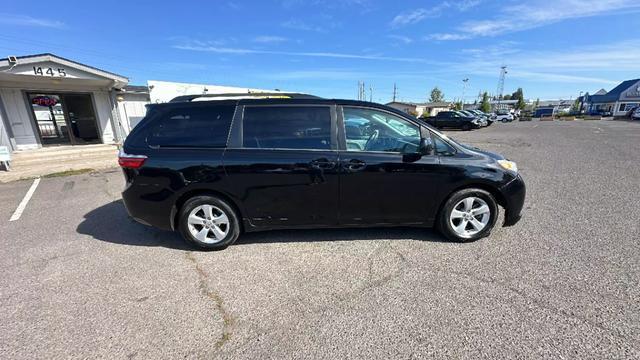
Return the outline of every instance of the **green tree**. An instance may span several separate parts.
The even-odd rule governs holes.
[[[482,99],[480,105],[480,110],[486,113],[489,113],[491,110],[491,105],[489,101],[489,96],[487,92],[484,92],[482,95]]]
[[[526,104],[524,100],[523,90],[522,88],[518,88],[512,95],[512,99],[517,101],[515,108],[521,110],[523,110],[526,106]]]
[[[578,99],[577,97],[573,104],[571,110],[573,111],[571,112],[578,113],[580,111],[580,107],[581,105],[579,97]]]
[[[456,110],[463,110],[463,105],[462,101],[457,101],[456,103],[455,101],[454,108]]]
[[[511,100],[513,99],[512,95],[507,94],[503,96],[502,99],[503,100]]]
[[[429,102],[443,102],[444,100],[444,95],[440,89],[436,86],[431,91],[430,95]]]

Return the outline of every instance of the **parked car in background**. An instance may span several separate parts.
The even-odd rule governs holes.
[[[533,116],[533,115],[532,111],[521,111],[519,118],[518,116],[518,121],[531,121]]]
[[[549,107],[547,108],[537,108],[534,113],[533,117],[538,118],[553,116],[554,112],[554,108],[553,107]]]
[[[440,111],[436,116],[423,118],[423,120],[433,127],[440,128],[453,128],[465,130],[477,129],[481,126],[481,122],[477,118],[469,116],[466,116],[456,111]]]
[[[525,185],[515,164],[500,155],[458,143],[419,120],[393,108],[368,102],[348,100],[329,100],[298,94],[276,93],[272,99],[263,94],[251,99],[244,94],[222,100],[206,95],[181,96],[168,103],[149,105],[147,115],[127,137],[119,156],[126,183],[122,196],[130,217],[144,224],[180,232],[187,241],[206,249],[222,249],[233,243],[244,232],[289,228],[325,228],[405,225],[436,228],[449,239],[462,242],[473,241],[489,235],[498,219],[498,205],[505,209],[504,226],[515,224],[519,220],[525,197]]]
[[[628,117],[632,120],[640,120],[640,106],[636,106],[628,111],[626,115]]]
[[[493,120],[489,114],[486,114],[481,111],[477,109],[473,109],[475,110],[468,110],[470,111],[483,119],[487,122],[487,124],[486,126],[493,124]]]
[[[610,111],[603,109],[593,109],[588,112],[587,115],[596,116],[609,117],[613,115],[614,114]]]
[[[487,126],[488,126],[492,125],[494,121],[489,114],[487,114],[477,109],[473,109],[475,110],[470,110],[470,111],[479,116],[483,118],[487,121]]]
[[[493,117],[494,121],[508,122],[512,122],[515,118],[514,115],[507,111],[497,111],[494,115]]]
[[[483,127],[488,126],[488,122],[483,118],[485,117],[480,116],[477,114],[469,110],[461,110],[457,112],[463,115],[464,116],[477,118],[480,123],[480,126]]]

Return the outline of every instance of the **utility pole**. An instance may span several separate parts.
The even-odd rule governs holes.
[[[372,102],[372,99],[373,89],[371,84],[369,87],[370,96],[369,98],[369,102]]]
[[[462,80],[463,82],[462,102],[462,110],[464,110],[465,98],[466,93],[466,89],[468,84],[469,79],[467,78],[466,78]]]
[[[497,91],[498,97],[498,102],[496,110],[500,109],[501,105],[502,98],[503,96],[505,79],[507,72],[507,66],[503,65],[502,67],[501,65],[501,70],[498,85]]]
[[[392,102],[395,102],[396,100],[397,90],[396,83],[394,83],[393,92],[393,98]]]

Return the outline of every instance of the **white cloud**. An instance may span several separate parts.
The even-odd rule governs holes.
[[[459,11],[465,11],[480,4],[480,0],[463,0],[461,1],[445,1],[429,8],[419,8],[407,11],[397,15],[391,21],[390,25],[395,28],[418,23],[427,18],[435,18],[441,16],[444,10],[453,8]]]
[[[264,35],[262,36],[258,36],[253,39],[254,42],[261,43],[280,43],[288,41],[288,39],[283,37],[277,36]]]
[[[25,15],[2,13],[0,13],[0,23],[9,25],[24,26],[38,27],[57,28],[64,28],[66,25],[62,22],[57,20],[53,20],[40,18],[36,18],[29,16]]]
[[[459,27],[457,35],[469,38],[491,36],[531,29],[567,20],[588,17],[616,14],[624,11],[625,13],[640,11],[640,1],[636,0],[556,0],[552,2],[538,0],[533,3],[508,6],[504,7],[498,16],[489,19],[481,20],[466,21]],[[456,37],[442,40],[458,40]]]
[[[347,53],[325,52],[303,52],[281,51],[264,50],[245,48],[236,48],[217,46],[215,43],[211,44],[201,41],[191,41],[172,46],[174,48],[184,50],[219,53],[224,54],[247,55],[252,54],[279,55],[302,57],[335,58],[345,59],[370,60],[404,62],[426,62],[421,58],[397,57],[391,57],[380,55],[357,54]]]
[[[404,44],[411,44],[413,41],[413,39],[407,36],[397,35],[388,35],[387,37],[391,39],[395,40]]]
[[[325,32],[328,30],[324,28],[319,26],[312,25],[300,20],[295,19],[291,19],[282,23],[281,24],[282,27],[290,29],[304,31]]]
[[[448,33],[435,33],[429,35],[424,38],[427,40],[446,41],[459,40],[463,40],[471,38],[469,36],[464,34]]]
[[[640,72],[640,44],[639,40],[622,41],[606,45],[563,49],[563,52],[553,51],[529,51],[516,48],[517,43],[506,42],[486,48],[462,50],[463,58],[447,67],[447,71],[464,74],[486,76],[498,76],[499,66],[506,65],[510,68],[507,77],[542,83],[572,83],[608,85],[615,85],[630,73]],[[606,78],[611,75],[615,78]]]

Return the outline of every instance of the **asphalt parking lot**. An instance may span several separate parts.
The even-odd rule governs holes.
[[[33,181],[0,184],[0,246],[2,254],[0,288],[0,358],[346,358],[423,358],[428,357],[485,358],[640,358],[640,181],[640,124],[618,121],[533,122],[500,124],[470,132],[447,132],[456,139],[502,153],[517,162],[529,189],[523,220],[513,227],[496,229],[491,237],[469,244],[449,243],[433,231],[408,228],[351,230],[283,231],[249,234],[223,252],[197,252],[185,245],[178,235],[146,227],[129,220],[118,197],[124,181],[118,170],[42,180],[18,221],[8,221]]]

